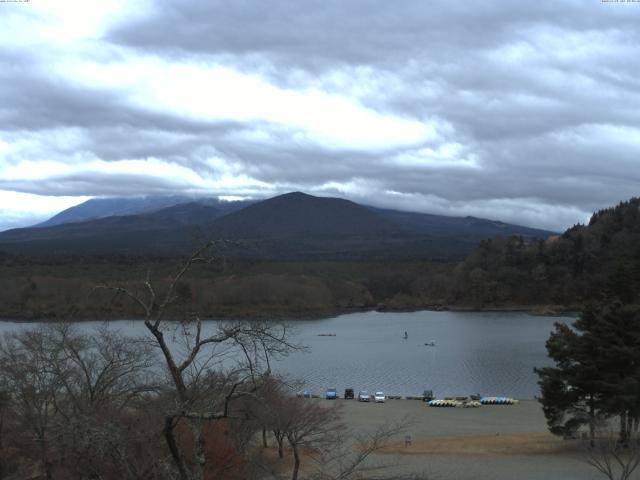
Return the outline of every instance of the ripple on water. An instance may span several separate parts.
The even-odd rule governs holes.
[[[342,390],[348,387],[404,395],[421,393],[425,389],[431,389],[440,396],[481,392],[487,395],[509,395],[521,398],[532,398],[538,393],[537,378],[533,372],[534,367],[549,364],[544,345],[554,322],[560,320],[571,321],[566,318],[532,316],[520,313],[424,312],[396,313],[369,312],[341,316],[336,318],[296,324],[298,340],[310,347],[309,354],[296,353],[278,364],[278,370],[284,374],[305,380],[307,388],[320,392],[330,386]],[[317,333],[324,331],[336,332],[336,337],[317,337]],[[436,347],[424,346],[432,338],[436,341]],[[409,340],[402,339],[404,330],[409,332]]]

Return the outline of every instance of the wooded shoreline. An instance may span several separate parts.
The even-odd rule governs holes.
[[[483,308],[460,306],[440,306],[426,305],[421,307],[405,308],[359,308],[345,309],[325,314],[316,314],[301,312],[285,312],[268,316],[241,317],[232,315],[211,317],[202,316],[203,321],[229,320],[260,321],[296,321],[321,320],[349,314],[373,312],[387,313],[432,312],[448,311],[455,312],[484,313],[499,312],[525,313],[534,316],[557,317],[577,317],[579,313],[579,306],[565,307],[554,306],[554,309],[549,309],[547,305],[521,306],[494,306]],[[0,322],[27,323],[53,322],[66,321],[76,323],[100,321],[144,321],[143,316],[134,315],[118,318],[111,317],[93,318],[82,317],[78,318],[30,318],[4,315],[0,309]]]

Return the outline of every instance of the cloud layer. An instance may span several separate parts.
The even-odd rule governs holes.
[[[98,8],[78,0],[0,4],[0,91],[0,218],[0,229],[30,222],[32,213],[81,201],[87,196],[177,193],[263,197],[292,190],[345,197],[368,204],[450,215],[473,215],[559,230],[588,218],[590,212],[640,193],[640,4],[549,0],[528,4],[500,1],[443,2],[350,0],[269,1],[171,1],[111,2]],[[30,202],[13,191],[33,195]]]

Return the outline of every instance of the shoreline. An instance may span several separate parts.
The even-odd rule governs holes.
[[[251,321],[290,322],[328,319],[348,314],[374,312],[383,313],[408,313],[424,311],[429,312],[443,312],[494,313],[526,313],[533,316],[556,317],[577,317],[581,309],[577,306],[544,305],[518,306],[490,306],[482,308],[460,305],[426,305],[405,308],[401,307],[395,308],[385,306],[341,309],[329,312],[316,313],[308,312],[283,312],[279,314],[269,314],[261,316],[223,314],[215,318],[205,317],[200,320],[207,321]],[[49,323],[64,322],[75,323],[109,321],[144,321],[143,317],[135,316],[123,317],[98,317],[90,318],[84,317],[80,318],[68,317],[44,317],[39,319],[22,317],[6,316],[0,315],[0,322],[25,323]]]

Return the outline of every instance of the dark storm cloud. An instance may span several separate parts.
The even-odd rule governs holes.
[[[399,142],[384,149],[365,144],[329,144],[308,139],[303,127],[250,115],[239,119],[198,117],[173,108],[135,100],[135,92],[104,82],[97,84],[64,76],[54,69],[56,57],[46,51],[0,48],[0,140],[23,147],[0,162],[14,166],[23,161],[50,161],[76,166],[63,172],[34,178],[0,174],[0,189],[59,195],[111,195],[189,191],[262,196],[294,189],[345,196],[370,204],[458,215],[470,214],[557,229],[588,218],[591,211],[640,193],[640,30],[640,5],[573,1],[511,2],[507,1],[427,2],[419,0],[401,2],[353,0],[273,1],[154,1],[148,14],[119,20],[99,41],[105,48],[91,54],[95,63],[125,62],[134,76],[138,59],[152,58],[170,65],[188,62],[205,65],[219,65],[262,78],[286,92],[318,91],[350,99],[372,113],[432,124],[437,134],[416,143]],[[149,170],[167,164],[177,175],[169,179],[140,169],[136,172],[112,171],[104,166],[133,159],[151,159]]]

